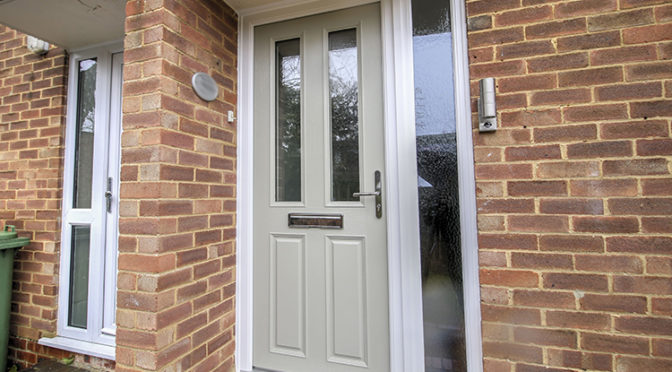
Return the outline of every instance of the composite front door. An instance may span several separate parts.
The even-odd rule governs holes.
[[[379,4],[374,4],[256,27],[254,34],[254,267],[254,344],[253,358],[255,369],[292,372],[311,371],[389,371],[388,271],[384,171],[381,29]]]

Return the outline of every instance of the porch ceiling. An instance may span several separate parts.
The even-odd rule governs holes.
[[[74,49],[116,40],[121,40],[124,35],[125,6],[127,0],[0,0],[0,23],[30,35],[67,49]]]

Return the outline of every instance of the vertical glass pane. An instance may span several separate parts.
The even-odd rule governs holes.
[[[466,353],[464,341],[464,317],[459,215],[457,158],[453,88],[453,63],[449,0],[412,0],[414,62],[416,109],[416,139],[422,268],[425,363],[427,372],[466,371]]]
[[[75,152],[74,197],[73,208],[91,208],[92,175],[95,116],[96,59],[87,59],[79,62],[78,84],[77,118]]]
[[[87,324],[87,313],[89,266],[90,226],[72,226],[72,233],[71,259],[70,272],[69,305],[68,325],[73,327],[86,328]]]
[[[301,72],[300,39],[293,39],[276,43],[276,113],[276,201],[301,201]]]
[[[359,83],[357,33],[356,28],[329,33],[329,88],[330,98],[332,177],[332,201],[358,201],[351,195],[359,190],[359,132],[358,119]]]

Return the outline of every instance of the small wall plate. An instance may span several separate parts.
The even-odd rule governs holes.
[[[209,102],[214,100],[218,97],[219,89],[217,84],[212,77],[207,74],[203,72],[196,72],[192,77],[192,86],[197,95],[202,99]]]

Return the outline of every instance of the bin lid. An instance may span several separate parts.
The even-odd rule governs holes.
[[[0,231],[0,241],[6,240],[9,239],[13,239],[17,237],[17,233],[15,231],[15,226],[11,225],[6,225],[4,229],[4,231]]]

